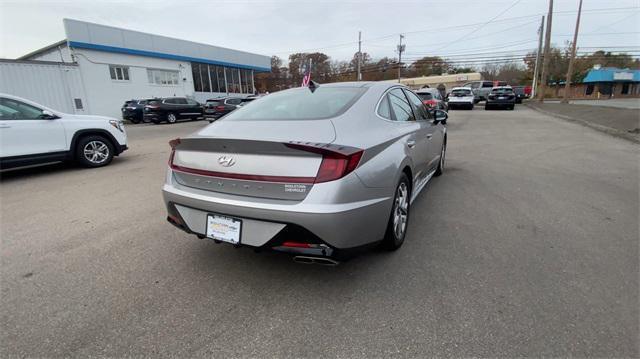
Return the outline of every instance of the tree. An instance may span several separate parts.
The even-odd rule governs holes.
[[[423,76],[440,75],[444,73],[448,73],[452,66],[444,59],[438,56],[427,56],[413,62],[409,67],[406,74],[409,77]]]
[[[257,90],[263,93],[267,91],[272,92],[282,88],[286,81],[286,73],[282,71],[282,61],[279,57],[275,55],[271,57],[271,72],[263,73],[257,73],[255,77],[255,85]]]
[[[311,76],[312,80],[322,83],[323,82],[329,82],[332,76],[331,67],[329,56],[323,53],[315,52],[317,53],[294,53],[289,56],[289,72],[294,86],[300,86],[303,75],[301,72],[303,63],[308,62],[310,58],[312,62],[311,71]]]

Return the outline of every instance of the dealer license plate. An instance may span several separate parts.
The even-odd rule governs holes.
[[[224,216],[209,214],[207,217],[207,223],[206,236],[209,238],[233,244],[239,244],[240,242],[241,229],[242,221],[238,219]]]

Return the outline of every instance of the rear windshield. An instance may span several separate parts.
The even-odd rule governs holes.
[[[205,106],[211,107],[215,106],[222,105],[222,101],[214,100],[215,101],[207,100]]]
[[[248,106],[244,106],[226,116],[224,120],[308,120],[334,117],[346,111],[368,89],[351,87],[324,87],[322,85],[313,92],[308,88],[298,88],[274,93]]]
[[[498,94],[509,94],[513,93],[513,90],[509,88],[495,88],[490,92]]]
[[[150,100],[149,102],[148,100],[148,105],[159,105],[161,101],[162,100]]]
[[[430,93],[418,93],[417,95],[424,101],[428,100],[432,100],[433,99],[433,95]]]
[[[471,90],[465,89],[454,89],[456,90],[452,90],[451,94],[454,95],[471,95]]]

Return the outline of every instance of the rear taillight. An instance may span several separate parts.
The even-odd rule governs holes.
[[[170,167],[173,165],[173,160],[175,153],[175,149],[181,142],[180,138],[176,138],[169,141],[169,144],[171,148],[171,152],[168,163]]]
[[[216,106],[215,109],[217,111],[223,111],[225,110],[225,106]]]
[[[361,149],[345,146],[325,144],[326,145],[319,145],[292,143],[288,143],[288,147],[308,152],[321,154],[323,158],[319,168],[314,183],[320,183],[327,182],[339,179],[347,175],[356,169],[362,157],[364,151]]]

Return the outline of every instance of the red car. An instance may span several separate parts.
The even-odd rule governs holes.
[[[447,104],[442,97],[438,89],[434,88],[422,88],[424,89],[417,90],[416,93],[422,100],[425,105],[429,108],[433,109],[448,110]]]

